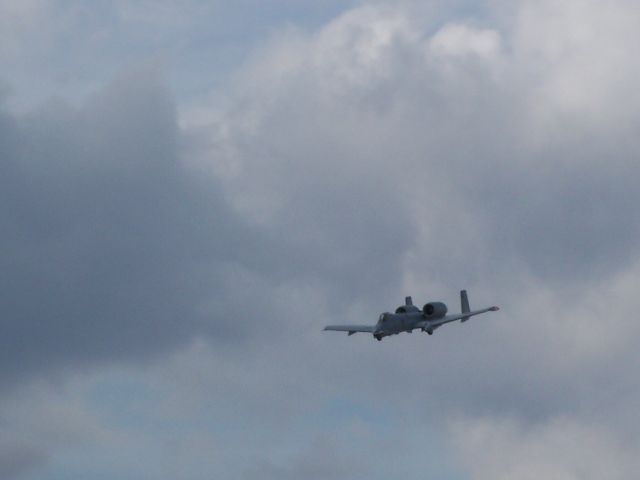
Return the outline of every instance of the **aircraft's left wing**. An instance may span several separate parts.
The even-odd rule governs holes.
[[[375,326],[355,325],[331,325],[324,328],[325,331],[343,331],[348,332],[348,336],[358,332],[373,333]]]
[[[495,306],[487,308],[473,311],[465,312],[459,314],[451,315],[447,315],[439,319],[434,320],[428,322],[430,326],[436,327],[441,325],[447,323],[458,320],[467,321],[469,317],[491,311],[496,311],[500,309]]]

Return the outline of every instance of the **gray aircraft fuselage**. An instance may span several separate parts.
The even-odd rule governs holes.
[[[445,304],[440,302],[435,302],[426,305],[432,306],[429,314],[412,305],[405,305],[397,308],[395,313],[386,312],[381,314],[375,327],[373,333],[376,338],[380,339],[387,336],[398,334],[404,332],[411,333],[415,329],[420,329],[430,334],[443,323],[440,321],[446,316],[447,308]],[[430,308],[425,305],[425,309]]]
[[[386,312],[381,314],[374,330],[374,334],[383,337],[396,334],[403,332],[407,332],[411,333],[414,329],[422,328],[425,324],[425,318],[422,312],[416,308],[416,312],[410,312],[397,314]]]

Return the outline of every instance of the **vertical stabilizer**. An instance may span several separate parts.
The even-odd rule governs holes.
[[[412,298],[411,296],[407,296],[406,298],[405,296],[405,305],[407,306],[411,306],[413,305]]]
[[[461,313],[469,313],[470,311],[470,307],[468,298],[466,290],[461,290],[460,294],[461,302]],[[465,322],[470,317],[463,317],[460,322]]]

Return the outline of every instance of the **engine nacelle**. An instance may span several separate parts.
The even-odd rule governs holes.
[[[432,302],[425,304],[422,310],[424,315],[427,317],[432,317],[437,318],[442,317],[447,314],[448,309],[444,303],[440,302]]]
[[[420,311],[417,306],[411,305],[402,305],[404,306],[399,306],[395,311],[396,314],[403,314],[408,313],[421,312]]]

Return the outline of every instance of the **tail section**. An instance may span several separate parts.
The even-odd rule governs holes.
[[[461,313],[463,314],[471,312],[469,302],[466,290],[461,290],[460,294],[461,300]],[[461,323],[466,321],[471,317],[467,316],[466,316],[461,319]]]

